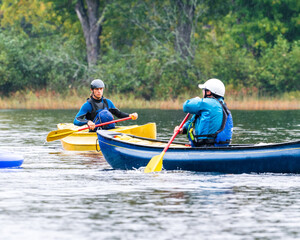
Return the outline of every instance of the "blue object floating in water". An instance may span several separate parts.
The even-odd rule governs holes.
[[[0,152],[0,168],[8,168],[17,167],[21,166],[24,160],[23,156],[17,154],[6,152]]]

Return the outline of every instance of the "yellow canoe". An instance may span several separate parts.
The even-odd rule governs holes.
[[[62,139],[61,140],[62,146],[65,150],[72,151],[92,151],[101,150],[98,143],[97,136],[96,132],[90,132],[87,130],[82,130],[84,131],[76,132]],[[154,139],[156,139],[156,123],[147,123],[149,124],[141,125],[121,126],[111,130],[117,132],[121,132],[127,134]],[[85,126],[78,127],[71,123],[61,123],[57,125],[57,129],[67,129],[76,130]]]

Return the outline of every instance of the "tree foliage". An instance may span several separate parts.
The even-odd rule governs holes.
[[[186,91],[196,93],[198,83],[213,77],[218,78],[234,88],[256,87],[265,93],[272,94],[300,90],[299,82],[300,56],[299,36],[300,28],[300,2],[296,0],[253,0],[249,1],[237,0],[214,0],[210,1],[198,0],[147,0],[143,1],[133,0],[124,1],[88,0],[1,0],[0,8],[0,92],[4,93],[27,88],[33,89],[43,88],[59,91],[65,89],[86,86],[92,78],[102,78],[107,84],[109,93],[131,94],[148,99],[158,98],[160,99],[173,98]]]

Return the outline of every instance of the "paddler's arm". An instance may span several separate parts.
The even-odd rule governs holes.
[[[129,114],[121,111],[117,108],[115,106],[111,100],[106,98],[106,101],[108,105],[108,109],[112,114],[118,118],[125,118],[130,116],[133,120],[136,120],[138,118],[138,114],[136,113]]]
[[[83,104],[79,111],[76,115],[73,122],[75,124],[73,125],[81,126],[87,124],[88,124],[89,120],[87,119],[86,118],[87,113],[91,112],[92,111],[92,107],[90,103],[87,102]]]
[[[188,121],[187,121],[179,132],[180,134],[184,134],[187,133],[188,128],[191,122],[193,122],[195,119],[195,114],[197,114],[201,108],[203,100],[204,99],[198,98],[200,97],[196,97],[191,99],[190,99],[186,101],[183,105],[183,111],[186,113],[194,114],[192,118]],[[177,131],[179,126],[176,126],[174,130],[174,134]]]
[[[108,110],[115,116],[119,118],[123,118],[131,116],[130,117],[134,120],[136,120],[138,118],[138,114],[136,113],[129,114],[121,111],[119,109],[115,108],[112,108]]]
[[[187,130],[190,123],[194,121],[195,115],[188,121],[187,121],[179,131],[179,134],[183,134],[187,133]],[[174,130],[174,134],[177,130],[178,132],[179,127],[180,126],[176,126]]]
[[[204,108],[205,104],[205,103],[203,98],[196,97],[191,99],[190,99],[186,101],[183,105],[183,110],[185,113],[196,114],[200,115],[201,110]]]

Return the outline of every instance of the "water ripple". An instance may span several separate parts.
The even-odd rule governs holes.
[[[207,239],[211,240],[238,239],[244,240],[261,239],[300,239],[300,214],[298,210],[300,203],[300,177],[295,174],[218,174],[177,171],[164,171],[153,174],[144,174],[142,169],[128,171],[112,170],[101,154],[90,152],[68,152],[63,150],[59,141],[45,143],[46,134],[55,128],[56,123],[71,121],[76,111],[41,111],[19,110],[1,110],[0,115],[0,151],[8,151],[23,154],[25,161],[20,169],[0,169],[0,233],[1,239],[48,239],[75,239],[166,239]],[[265,115],[261,112],[247,112],[233,111],[235,124],[234,142],[268,143],[300,139],[299,122],[300,112],[269,112]],[[185,115],[180,111],[156,111],[145,110],[140,113],[139,125],[149,121],[157,121],[159,138],[169,140],[173,133],[174,125],[178,124]],[[185,136],[178,136],[177,141],[186,141]]]

